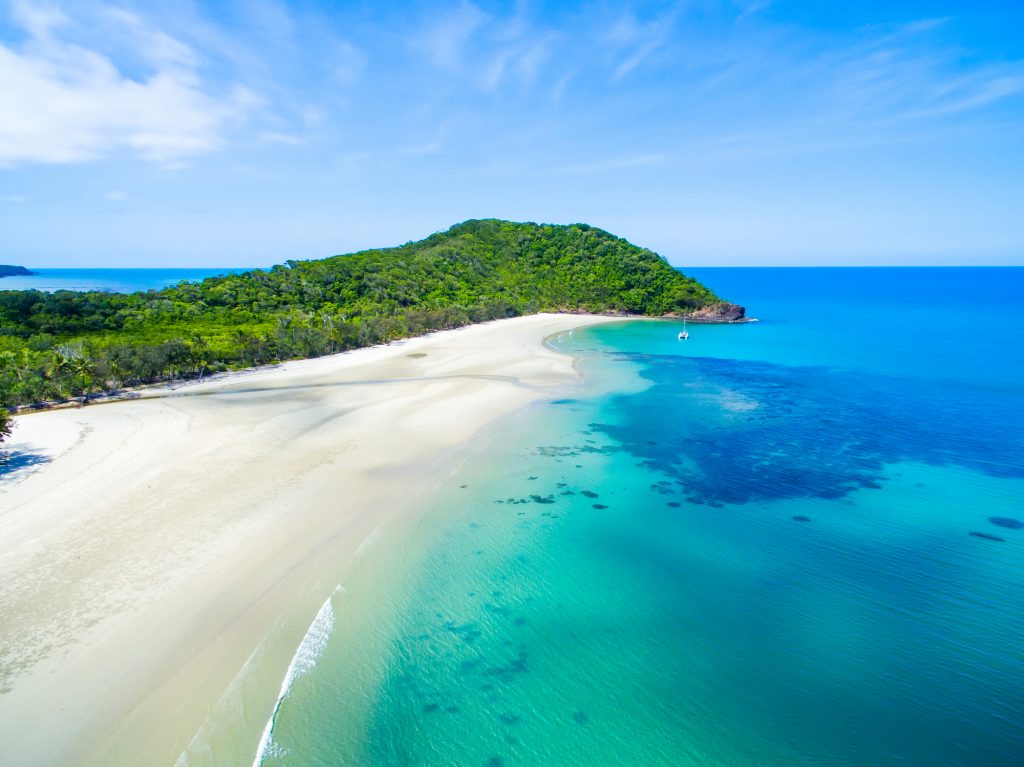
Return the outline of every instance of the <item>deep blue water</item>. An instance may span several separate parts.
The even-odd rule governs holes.
[[[49,292],[58,290],[95,291],[126,293],[164,288],[182,281],[199,281],[208,277],[247,271],[241,268],[143,268],[135,269],[113,268],[105,269],[41,268],[32,270],[35,274],[23,277],[17,276],[0,278],[0,290],[39,290]]]
[[[584,382],[579,388],[509,423],[432,500],[417,529],[375,545],[330,601],[304,645],[261,761],[269,765],[916,765],[1024,765],[1024,439],[1024,269],[694,269],[691,273],[762,321],[738,326],[691,326],[689,341],[677,341],[677,323],[628,321],[575,331],[555,339],[554,346],[577,355]]]

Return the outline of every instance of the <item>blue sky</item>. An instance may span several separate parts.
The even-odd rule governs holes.
[[[681,3],[279,2],[274,0],[126,2],[0,0],[0,262],[45,266],[257,266],[409,241],[470,217],[591,223],[656,250],[678,265],[872,264],[1024,264],[1024,2],[771,2],[767,0],[693,0]]]

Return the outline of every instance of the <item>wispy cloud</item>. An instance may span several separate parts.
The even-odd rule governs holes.
[[[116,190],[105,193],[103,196],[107,201],[116,202],[121,202],[128,199],[128,194],[122,190]]]
[[[832,76],[826,82],[834,116],[856,123],[891,124],[956,115],[984,108],[1024,92],[1024,62],[1016,61],[963,63],[956,52],[929,45],[929,35],[946,23],[946,19],[927,19],[906,23],[868,38],[865,42],[825,53],[821,59]]]
[[[28,202],[28,198],[22,195],[12,195],[8,195],[0,196],[0,202],[7,204],[20,204]]]
[[[668,42],[679,15],[677,9],[647,22],[639,22],[631,11],[625,14],[609,29],[608,40],[620,50],[620,59],[613,69],[612,81],[621,80],[636,69],[646,60]]]
[[[169,164],[219,148],[231,126],[244,122],[261,101],[251,90],[238,86],[215,91],[202,81],[195,54],[187,45],[149,26],[137,15],[115,9],[107,12],[117,21],[129,27],[138,45],[136,53],[150,62],[154,70],[145,77],[129,77],[106,53],[62,39],[61,33],[74,25],[70,17],[54,8],[20,0],[14,4],[12,18],[28,35],[20,45],[0,45],[0,163],[7,166],[29,163],[70,163],[91,160],[124,150],[144,159]]]
[[[439,18],[432,17],[410,33],[413,48],[422,52],[437,69],[488,92],[493,92],[510,83],[530,86],[538,77],[542,68],[551,56],[554,33],[533,23],[521,11],[511,16],[496,16],[486,13],[472,3],[464,2]]]
[[[551,92],[551,98],[556,103],[561,101],[570,83],[577,73],[576,71],[571,71],[564,74],[556,80]]]

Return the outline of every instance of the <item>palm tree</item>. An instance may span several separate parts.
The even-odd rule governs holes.
[[[88,401],[90,391],[93,381],[93,367],[90,360],[84,355],[79,353],[72,360],[71,365],[73,372],[81,380],[82,388],[86,401]]]
[[[50,363],[47,367],[46,372],[47,377],[55,382],[57,389],[58,399],[62,400],[64,399],[62,378],[72,372],[72,362],[76,356],[76,351],[73,347],[63,345],[55,347],[52,351],[52,355]]]

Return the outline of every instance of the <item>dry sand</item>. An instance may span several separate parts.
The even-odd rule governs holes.
[[[232,731],[250,762],[290,659],[311,620],[368,537],[383,524],[414,517],[414,512],[482,430],[577,381],[571,358],[545,348],[543,337],[609,318],[542,314],[490,323],[378,347],[146,394],[139,399],[17,417],[12,450],[41,460],[0,481],[0,763],[6,767],[84,764],[172,765],[216,712],[231,709]],[[244,763],[237,751],[193,753],[191,763]]]

